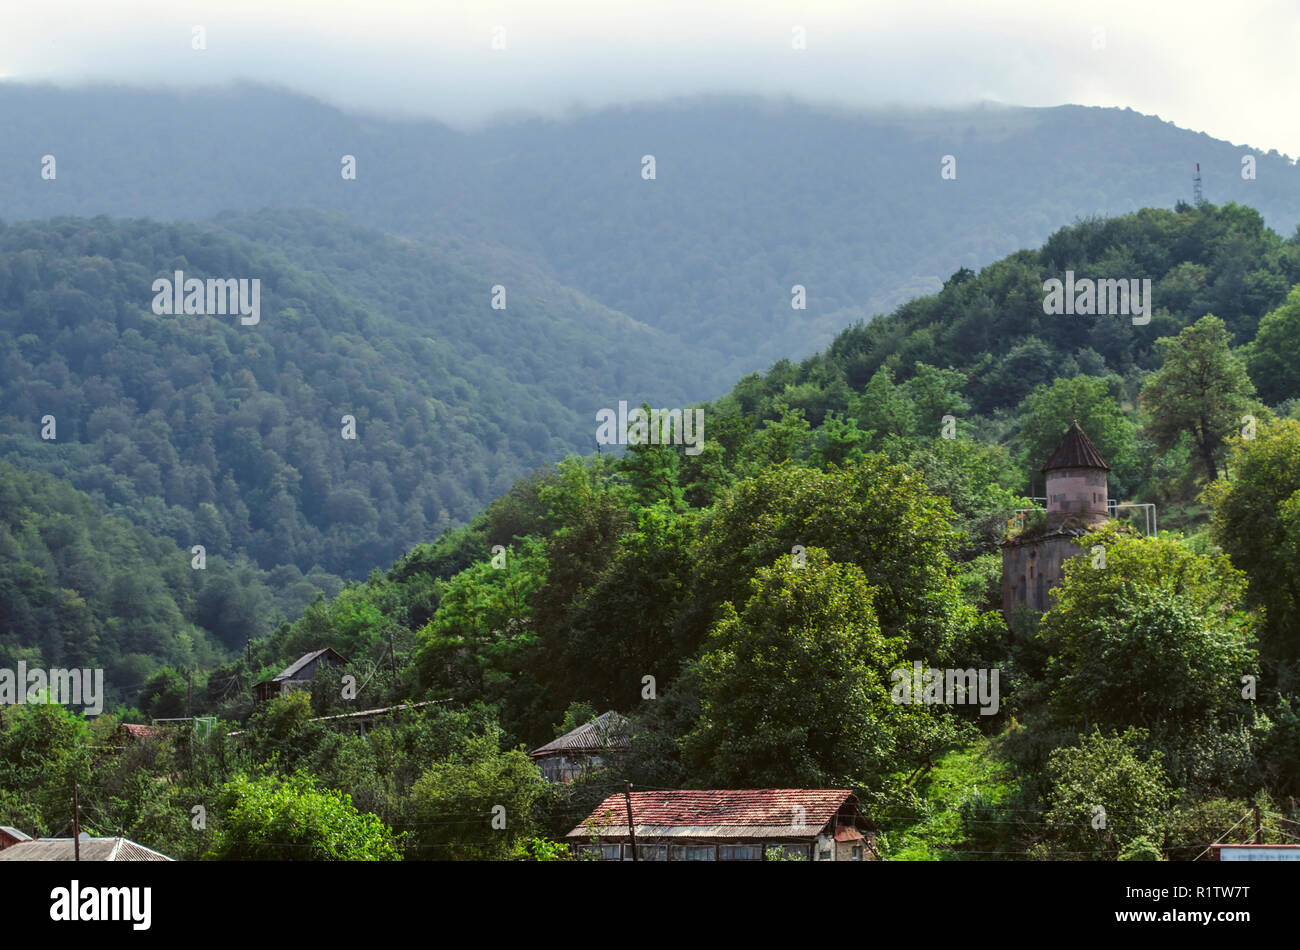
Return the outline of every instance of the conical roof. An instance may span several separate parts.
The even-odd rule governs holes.
[[[1094,445],[1080,427],[1076,421],[1072,422],[1064,437],[1041,470],[1045,473],[1052,470],[1070,468],[1094,468],[1108,471],[1109,467]]]

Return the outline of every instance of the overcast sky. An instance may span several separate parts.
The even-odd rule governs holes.
[[[1129,107],[1232,142],[1300,156],[1300,0],[1246,0],[1202,5],[1181,0],[1109,0],[1076,4],[1045,0],[890,0],[768,2],[764,0],[469,0],[0,0],[0,78],[68,83],[105,80],[140,84],[193,85],[246,79],[280,84],[355,110],[430,116],[461,126],[478,124],[504,112],[562,113],[574,108],[710,92],[766,93],[849,105],[960,104],[983,100],[1029,105],[1079,104]],[[192,49],[195,26],[206,28],[206,50]],[[806,50],[791,49],[795,26],[806,31]]]

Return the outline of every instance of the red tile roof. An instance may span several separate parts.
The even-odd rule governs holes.
[[[792,825],[797,815],[813,835],[822,828],[853,795],[851,791],[839,789],[757,789],[753,790],[690,790],[636,791],[631,794],[634,825],[639,828],[707,827],[757,827],[772,828]],[[624,795],[616,794],[606,799],[574,833],[585,832],[590,824],[600,826],[627,826],[627,813]],[[801,816],[796,808],[803,808]]]
[[[156,737],[162,734],[161,727],[138,724],[134,724],[122,723],[120,728],[130,737],[134,739],[147,739]]]

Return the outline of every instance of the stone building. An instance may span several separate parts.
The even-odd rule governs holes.
[[[1047,508],[1042,514],[1032,513],[1023,530],[1003,541],[1002,599],[1004,616],[1009,622],[1016,607],[1025,603],[1040,615],[1051,607],[1048,592],[1062,580],[1064,560],[1084,552],[1079,539],[1109,519],[1110,513],[1108,494],[1108,465],[1075,420],[1043,467]]]

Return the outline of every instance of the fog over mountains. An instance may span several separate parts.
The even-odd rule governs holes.
[[[1199,161],[1207,200],[1250,204],[1284,236],[1300,223],[1300,170],[1282,155],[1261,153],[1126,110],[1066,106],[1042,109],[1003,107],[861,113],[752,99],[707,98],[606,109],[565,120],[523,119],[464,133],[431,121],[399,121],[346,113],[307,98],[258,85],[184,94],[101,87],[72,90],[10,84],[0,87],[0,218],[9,221],[69,214],[191,219],[275,207],[328,211],[417,240],[442,259],[481,275],[485,314],[491,285],[520,286],[628,317],[660,340],[661,351],[641,352],[636,358],[685,371],[686,387],[672,371],[627,397],[658,402],[716,397],[745,373],[821,349],[840,329],[939,287],[959,267],[977,268],[1021,247],[1034,246],[1079,217],[1117,214],[1191,200],[1193,171]],[[791,309],[792,286],[806,287],[807,309]],[[42,180],[41,159],[56,156],[57,179]],[[340,176],[344,155],[356,156],[356,180]],[[655,180],[641,177],[645,155],[655,156]],[[1243,155],[1255,158],[1255,179],[1242,178]],[[343,274],[347,257],[318,249]],[[956,178],[941,177],[945,155]]]

